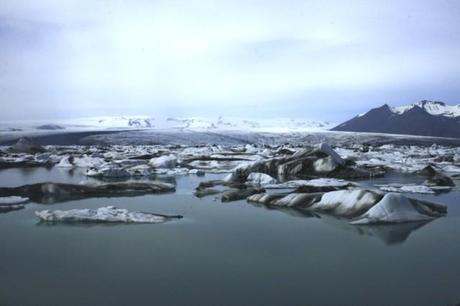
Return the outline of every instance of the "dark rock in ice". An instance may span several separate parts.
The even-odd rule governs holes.
[[[269,204],[274,206],[287,207],[303,208],[307,208],[316,203],[320,201],[324,193],[298,193],[294,192],[285,196],[284,197],[272,200]]]
[[[437,157],[432,161],[437,162],[445,162],[454,163],[455,161],[455,156],[452,154],[448,154],[450,155],[442,155]]]
[[[39,203],[55,203],[88,198],[101,197],[122,197],[143,195],[148,194],[167,193],[175,191],[175,186],[170,184],[159,182],[125,182],[109,183],[81,185],[77,184],[51,183],[47,182],[21,186],[19,187],[0,187],[0,196],[17,196],[29,198],[31,201]]]
[[[275,154],[278,155],[292,155],[296,152],[294,150],[287,148],[281,147],[275,151]]]
[[[274,201],[278,199],[282,198],[288,195],[288,193],[258,193],[247,197],[247,202],[258,203],[263,204],[268,206],[269,205]]]
[[[155,158],[161,156],[161,154],[160,153],[157,153],[153,154],[146,154],[140,155],[129,157],[129,159],[134,160],[149,160],[153,158]]]

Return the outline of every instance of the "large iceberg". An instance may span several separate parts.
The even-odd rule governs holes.
[[[311,208],[317,211],[324,211],[335,215],[347,217],[359,215],[371,207],[383,197],[382,193],[370,190],[360,189],[356,189],[354,190],[342,190],[325,193],[322,197],[320,202],[313,204]]]
[[[399,223],[431,220],[438,217],[444,216],[447,212],[446,206],[408,198],[400,194],[392,193],[388,193],[383,198],[383,199],[365,213],[352,222],[352,224],[392,223]]]
[[[108,206],[95,209],[73,209],[65,211],[63,210],[57,210],[53,211],[49,210],[37,211],[35,212],[36,216],[40,218],[40,220],[50,222],[61,222],[76,223],[80,222],[109,223],[162,223],[172,219],[183,218],[179,215],[170,216],[145,212],[130,212],[126,209],[120,209],[113,206]]]

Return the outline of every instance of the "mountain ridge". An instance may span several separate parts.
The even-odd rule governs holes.
[[[424,100],[407,106],[391,107],[387,104],[374,108],[363,114],[346,121],[331,129],[333,131],[342,131],[365,132],[401,134],[442,137],[460,138],[460,105],[449,105],[443,102],[437,101]]]

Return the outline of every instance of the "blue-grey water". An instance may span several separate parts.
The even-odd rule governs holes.
[[[416,196],[449,205],[449,211],[446,217],[424,224],[415,223],[392,226],[353,227],[345,221],[326,216],[313,217],[290,210],[271,210],[251,205],[244,201],[222,203],[213,197],[198,199],[191,194],[200,179],[209,179],[215,177],[208,175],[204,178],[188,176],[176,178],[177,190],[175,194],[142,196],[128,198],[90,199],[51,205],[28,204],[25,209],[0,215],[0,305],[294,305],[454,305],[460,301],[460,193],[456,191],[435,196],[418,195]],[[39,225],[33,211],[45,209],[95,208],[109,205],[135,210],[184,215],[184,219],[164,224],[128,225]],[[44,181],[79,182],[86,179],[80,173],[73,173],[72,177],[66,170],[26,169],[0,170],[0,186],[13,186]],[[381,183],[398,179],[392,176],[375,181]],[[400,180],[405,181],[417,178],[401,176]]]

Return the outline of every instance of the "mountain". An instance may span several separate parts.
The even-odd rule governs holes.
[[[460,138],[460,105],[453,106],[437,101],[432,101],[424,100],[408,106],[391,107],[386,104],[380,107],[372,109],[366,113],[355,117],[331,129],[335,131],[371,132],[380,133],[403,134],[428,136],[445,137]]]

